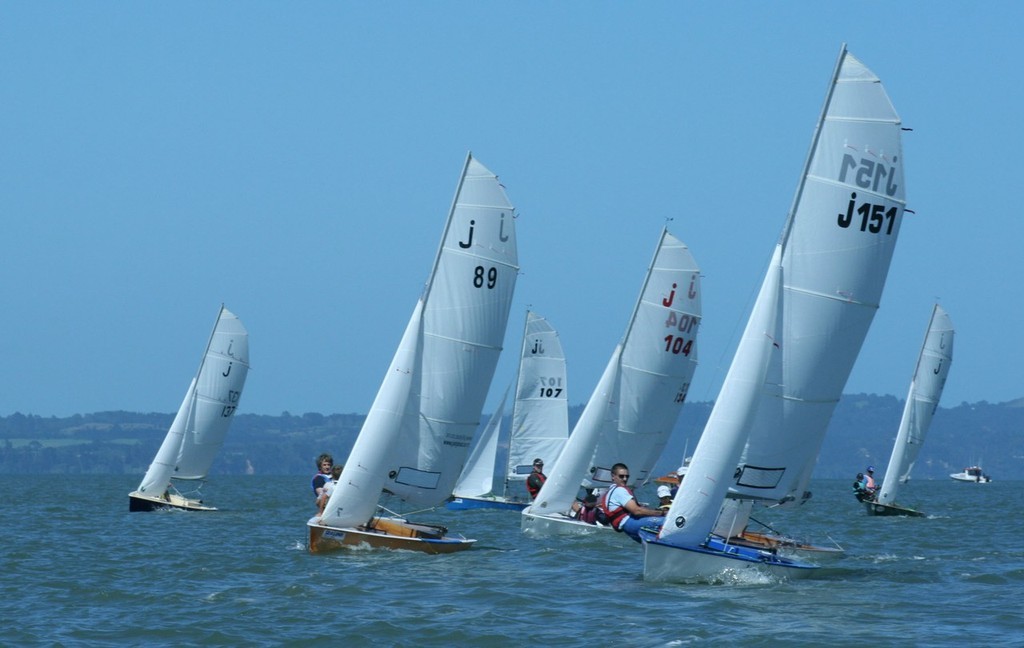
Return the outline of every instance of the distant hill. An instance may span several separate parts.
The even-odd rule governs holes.
[[[114,411],[57,418],[17,413],[0,418],[0,474],[137,474],[142,478],[173,418],[173,414]],[[315,455],[327,451],[344,462],[366,415],[307,413],[297,417],[286,412],[278,416],[237,414],[223,449],[215,461],[211,474],[311,474]],[[912,475],[913,479],[942,479],[970,464],[979,463],[997,480],[1024,480],[1024,398],[1000,404],[983,402],[938,409]],[[885,470],[902,413],[903,401],[893,396],[850,394],[841,399],[825,439],[814,477],[847,479],[871,463],[879,474]],[[654,472],[666,472],[678,466],[686,448],[692,454],[711,409],[711,402],[686,403],[672,439]],[[583,409],[581,405],[571,408],[570,419],[574,423]]]

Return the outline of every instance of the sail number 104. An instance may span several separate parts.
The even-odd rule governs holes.
[[[686,337],[672,333],[664,337],[665,345],[665,351],[677,355],[689,356],[692,350],[694,342],[693,336]],[[665,322],[665,328],[674,328],[681,333],[688,334],[692,334],[693,330],[697,327],[699,320],[698,318],[689,314],[677,314],[671,311]]]

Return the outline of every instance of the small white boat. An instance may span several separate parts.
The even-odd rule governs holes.
[[[222,446],[240,399],[249,368],[248,335],[240,320],[222,305],[196,375],[192,380],[177,414],[154,459],[137,489],[129,494],[129,510],[135,512],[171,508],[194,511],[212,511],[218,509],[205,505],[196,495],[198,489],[182,494],[177,487],[181,481],[203,482],[216,455]]]
[[[991,477],[985,474],[980,466],[971,466],[965,468],[962,472],[950,474],[951,478],[957,481],[976,483],[987,483],[991,482]]]

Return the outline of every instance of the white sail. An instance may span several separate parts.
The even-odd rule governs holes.
[[[479,497],[493,493],[495,488],[494,481],[501,424],[510,386],[503,396],[498,406],[485,427],[472,451],[453,491],[454,497]]]
[[[776,348],[775,343],[779,318],[781,269],[781,246],[778,246],[729,370],[678,491],[667,514],[660,536],[664,542],[679,546],[696,546],[703,542],[714,527],[740,456],[756,416],[770,360]]]
[[[843,47],[806,164],[782,238],[782,316],[779,352],[774,355],[762,400],[741,461],[742,469],[732,488],[740,497],[781,502],[802,502],[831,417],[879,304],[900,228],[905,201],[900,121],[878,78]]]
[[[525,325],[512,419],[506,475],[505,498],[510,499],[522,499],[527,495],[523,483],[532,470],[532,461],[538,457],[550,463],[560,454],[569,435],[566,360],[558,333],[547,320],[533,312],[528,310]]]
[[[696,340],[700,317],[699,269],[686,246],[664,229],[622,341],[618,344],[598,384],[535,501],[525,512],[531,516],[567,513],[583,481],[588,486],[608,483],[608,472],[615,462],[627,463],[635,482],[649,473],[668,439],[685,399],[696,364]]]
[[[193,378],[176,415],[153,461],[150,465],[137,490],[141,493],[158,497],[163,495],[171,483],[171,479],[174,473],[175,462],[178,456],[184,438],[187,421],[191,413],[196,380]]]
[[[897,436],[877,501],[882,504],[894,504],[897,495],[899,484],[907,481],[917,456],[924,441],[941,396],[952,361],[954,334],[952,323],[946,312],[936,304],[933,310],[912,380]]]
[[[665,230],[658,247],[623,342],[618,381],[616,418],[604,426],[588,468],[585,486],[608,487],[611,483],[611,466],[621,461],[630,468],[631,483],[644,483],[667,443],[683,405],[697,364],[697,336],[701,312],[699,269],[688,248]]]
[[[205,479],[217,453],[222,446],[235,411],[239,403],[249,367],[248,334],[241,322],[234,314],[222,306],[196,375],[192,380],[177,414],[154,460],[139,486],[138,492],[159,496],[163,494],[173,479]]]
[[[754,499],[781,503],[802,500],[831,415],[877,309],[899,230],[904,203],[900,122],[877,78],[842,48],[794,201],[755,305],[714,408],[658,537],[645,543],[644,578],[657,581],[707,580],[727,569],[752,568],[794,577],[807,573],[810,566],[780,558],[775,552],[738,548],[712,534],[712,529],[743,529]],[[746,502],[724,507],[727,489]]]
[[[383,489],[414,505],[435,506],[448,498],[459,475],[479,419],[500,352],[518,270],[513,210],[497,177],[469,155],[464,168],[431,275],[392,364],[349,457],[342,478],[326,506],[320,523],[332,526],[352,526],[368,522]]]

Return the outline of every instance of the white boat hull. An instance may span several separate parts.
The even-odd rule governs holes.
[[[382,549],[409,550],[432,554],[451,553],[471,548],[476,540],[466,538],[458,534],[449,534],[446,528],[434,525],[418,524],[399,518],[374,518],[370,527],[356,527],[350,528],[334,527],[321,524],[318,517],[313,517],[307,523],[310,532],[309,549],[310,553],[323,553],[343,549],[367,548]]]
[[[650,582],[681,583],[721,583],[743,578],[746,573],[752,576],[766,576],[777,579],[790,579],[807,577],[815,570],[816,566],[779,557],[771,553],[729,546],[723,551],[703,547],[689,548],[665,544],[655,541],[644,541],[644,580]]]
[[[536,536],[546,536],[587,535],[606,531],[614,532],[610,526],[589,524],[569,517],[562,514],[552,515],[539,515],[524,511],[521,520],[521,530],[525,533]]]

